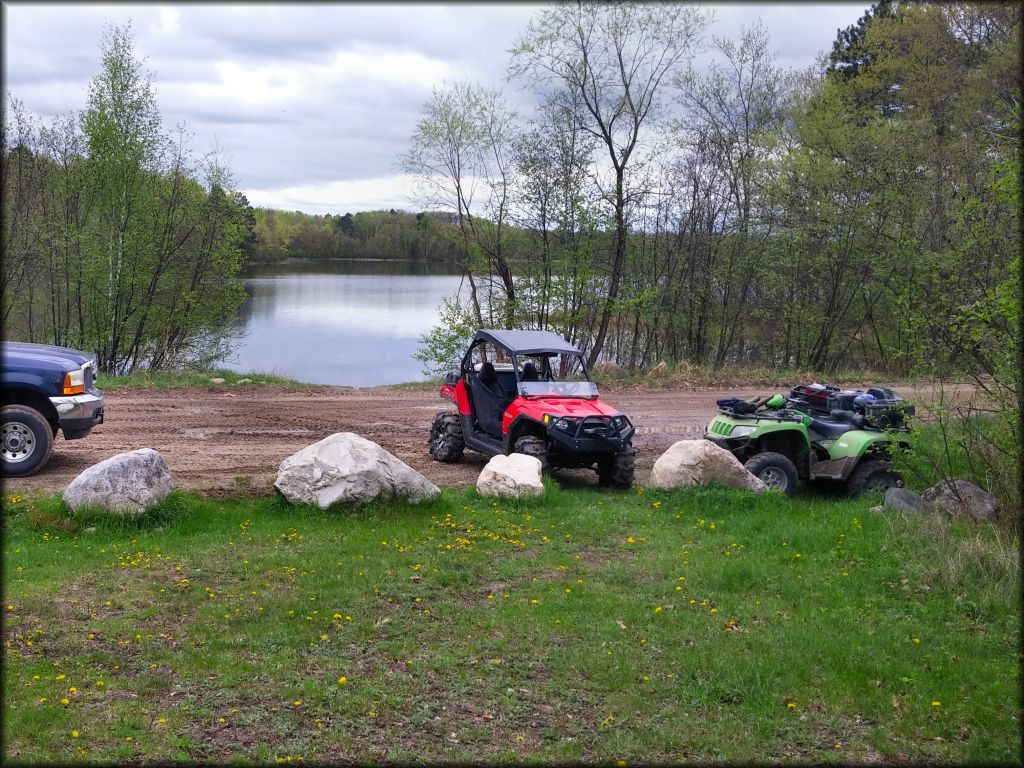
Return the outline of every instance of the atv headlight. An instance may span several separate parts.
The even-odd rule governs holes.
[[[735,426],[730,433],[728,437],[735,438],[750,436],[757,428],[753,426],[744,426]]]
[[[575,432],[575,423],[570,419],[563,417],[554,420],[551,423],[554,428],[570,433]]]
[[[630,425],[628,419],[623,415],[618,416],[612,417],[612,423],[616,430],[621,431],[619,432],[626,430]]]

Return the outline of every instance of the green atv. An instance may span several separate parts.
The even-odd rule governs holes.
[[[858,410],[833,407],[827,416],[798,398],[787,399],[781,395],[749,401],[719,400],[719,413],[706,428],[704,437],[734,454],[750,472],[763,481],[767,487],[793,496],[800,481],[828,481],[844,483],[850,496],[886,490],[901,483],[901,475],[891,470],[889,461],[892,449],[908,445],[899,435],[907,430],[906,420],[914,408],[898,397],[884,400],[861,398],[858,404],[851,402],[863,393],[844,393],[832,400],[833,404],[851,405]]]

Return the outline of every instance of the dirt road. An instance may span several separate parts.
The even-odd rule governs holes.
[[[85,439],[67,442],[59,436],[48,464],[39,474],[23,479],[5,479],[4,486],[9,493],[38,488],[48,492],[60,491],[86,467],[121,452],[147,447],[160,451],[168,462],[177,487],[214,494],[235,493],[243,491],[269,492],[281,460],[294,452],[335,432],[352,431],[376,442],[439,485],[459,487],[474,483],[487,458],[468,450],[464,463],[451,465],[432,461],[425,446],[432,416],[449,405],[437,393],[400,388],[290,387],[244,385],[172,390],[144,389],[106,390],[106,422]],[[634,389],[614,391],[604,388],[602,398],[628,415],[636,427],[637,483],[646,485],[655,459],[676,440],[699,437],[715,411],[715,400],[726,396],[751,397],[765,393],[763,388],[693,391]],[[895,385],[907,398],[928,399],[928,392]],[[581,482],[590,482],[590,473],[572,473]]]

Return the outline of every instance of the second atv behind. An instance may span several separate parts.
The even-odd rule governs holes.
[[[435,461],[460,462],[466,447],[487,455],[521,453],[537,457],[544,468],[596,468],[600,486],[624,489],[631,488],[634,479],[635,452],[631,442],[635,429],[624,414],[601,401],[596,386],[590,378],[582,352],[551,331],[538,331],[478,329],[462,361],[459,372],[449,373],[440,394],[455,403],[458,413],[444,412],[436,414],[430,429],[429,450]]]

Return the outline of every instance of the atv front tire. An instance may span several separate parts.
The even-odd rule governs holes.
[[[897,487],[902,478],[898,473],[892,471],[886,462],[875,459],[868,459],[861,462],[854,470],[847,483],[847,494],[852,497],[865,493],[883,493],[890,488]]]
[[[763,482],[769,490],[778,490],[792,497],[796,493],[798,481],[798,474],[794,463],[787,457],[781,454],[773,452],[766,452],[755,455],[744,464],[745,469]]]
[[[634,480],[635,470],[635,449],[631,444],[627,444],[621,451],[615,454],[601,459],[597,467],[599,486],[604,487],[627,490],[631,488]]]
[[[434,460],[449,463],[456,463],[462,460],[465,445],[460,417],[456,414],[446,413],[438,413],[434,418],[430,431],[429,452]]]
[[[540,460],[542,474],[548,472],[548,454],[546,441],[540,437],[532,436],[525,436],[516,440],[513,448],[513,452],[522,454],[532,456]]]

